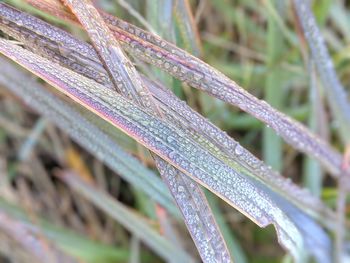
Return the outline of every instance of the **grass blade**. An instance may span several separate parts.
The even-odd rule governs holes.
[[[237,238],[235,237],[225,219],[222,213],[222,211],[220,211],[219,202],[220,199],[208,192],[206,192],[208,200],[210,204],[217,221],[221,229],[227,243],[227,245],[232,254],[234,262],[237,263],[246,263],[248,262],[247,257],[240,244]]]
[[[106,245],[90,240],[85,236],[82,236],[65,228],[55,226],[40,218],[36,218],[36,222],[31,221],[22,209],[9,203],[2,199],[0,199],[0,210],[8,215],[16,221],[23,222],[29,229],[35,233],[42,233],[46,239],[53,243],[64,252],[86,262],[92,263],[107,262],[105,263],[120,262],[125,262],[129,257],[129,253],[126,249],[121,249]]]
[[[321,94],[317,79],[316,71],[314,63],[312,59],[310,59],[309,64],[310,80],[310,84],[309,99],[312,106],[311,115],[310,113],[309,122],[310,128],[326,139],[328,132],[326,129],[326,124],[325,111],[323,103],[323,98]],[[304,183],[310,190],[315,196],[321,196],[324,173],[321,166],[314,160],[308,157],[304,162],[305,166]]]
[[[166,40],[172,43],[177,43],[177,39],[175,22],[174,18],[173,11],[174,0],[161,0],[157,1],[149,0],[145,1],[145,11],[146,17],[156,31],[157,35]],[[174,79],[166,73],[155,67],[151,67],[152,74],[148,74],[156,77],[155,78],[159,80],[168,87],[172,87],[173,89],[178,91],[179,94],[181,94],[182,90]]]
[[[126,1],[124,0],[117,0],[119,5],[123,7],[126,10],[134,17],[144,26],[146,30],[153,33],[154,34],[156,34],[156,30],[154,29],[153,28],[148,22],[138,11],[133,8],[133,6]]]
[[[1,232],[6,233],[10,236],[34,257],[36,261],[53,262],[65,262],[69,263],[78,262],[78,261],[65,254],[53,244],[48,240],[45,239],[43,235],[40,231],[36,231],[29,226],[25,223],[12,217],[7,213],[0,209],[0,228]]]
[[[281,32],[272,16],[268,16],[267,49],[267,67],[269,67],[269,73],[266,78],[265,87],[265,98],[267,102],[277,109],[281,109],[283,101],[283,90],[281,87],[283,84],[283,76],[282,78],[279,62],[284,51],[284,46],[283,39],[280,38]],[[283,162],[282,157],[283,152],[281,139],[269,127],[265,127],[263,133],[263,147],[264,161],[278,171],[281,171]],[[278,3],[278,1],[271,1],[272,7]]]
[[[123,131],[179,169],[238,209],[260,226],[271,224],[275,225],[281,244],[291,251],[296,258],[300,256],[299,252],[305,247],[322,262],[330,262],[330,246],[328,237],[316,223],[279,195],[271,191],[259,182],[241,175],[188,139],[174,127],[149,114],[116,93],[102,86],[95,82],[21,48],[5,40],[0,40],[0,49],[2,53],[28,69],[51,84],[59,90],[105,119]],[[317,240],[313,235],[317,231]],[[311,233],[307,229],[312,229]]]
[[[177,20],[184,44],[186,48],[189,52],[197,57],[199,57],[201,53],[201,44],[198,31],[192,13],[189,1],[187,0],[177,0],[175,4],[175,12]]]
[[[20,149],[18,155],[18,159],[22,161],[26,160],[29,158],[32,151],[38,141],[40,136],[44,131],[46,127],[47,121],[46,119],[42,118],[37,121],[32,131],[29,135],[27,139],[23,144]]]
[[[25,74],[17,71],[14,75],[16,69],[12,64],[1,58],[0,63],[1,67],[0,84],[2,85],[24,100],[27,104],[38,112],[42,114],[60,128],[66,132],[80,145],[103,162],[116,173],[121,176],[132,185],[146,193],[151,198],[163,206],[172,214],[179,218],[179,213],[173,202],[168,190],[164,186],[161,180],[152,172],[146,168],[136,159],[121,149],[112,139],[83,117],[73,108],[61,99],[56,97]]]
[[[65,183],[94,204],[97,207],[109,215],[145,243],[164,259],[171,262],[175,257],[181,262],[194,262],[194,260],[185,252],[179,249],[150,227],[138,216],[116,200],[102,191],[90,184],[81,180],[80,178],[73,173],[67,172],[60,172],[59,176]]]
[[[303,125],[293,120],[284,114],[276,110],[265,102],[258,99],[247,92],[236,83],[205,63],[173,45],[145,31],[105,13],[100,12],[123,47],[138,58],[162,69],[182,81],[228,103],[238,107],[260,120],[273,129],[289,144],[293,147],[317,159],[330,171],[333,176],[338,177],[342,172],[340,168],[342,161],[341,155],[325,142],[315,135]],[[60,5],[56,0],[41,0],[39,1],[27,0],[26,1],[43,10],[63,18],[74,20]]]
[[[215,261],[230,262],[230,257],[224,240],[217,226],[213,215],[200,186],[190,180],[181,172],[154,154],[154,157],[157,167],[170,190],[184,217],[187,226],[204,262],[211,262]],[[107,27],[97,11],[89,1],[64,0],[64,2],[70,7],[89,34],[89,35],[113,80],[118,92],[122,94],[124,97],[129,98],[145,109],[151,108],[151,112],[161,117],[163,117],[157,103],[154,102],[150,92],[143,83],[136,70],[128,59],[123,53],[117,41]],[[128,94],[132,94],[131,98]]]
[[[216,154],[218,150],[225,152],[224,160],[229,162],[231,166],[239,170],[247,175],[262,181],[270,187],[287,198],[305,211],[309,211],[314,216],[321,217],[317,214],[329,214],[320,202],[302,189],[292,183],[273,171],[230,137],[182,102],[168,90],[144,77],[142,79],[158,102],[164,116],[168,121],[175,122],[178,127],[184,127],[183,132],[187,132],[193,134],[197,133],[203,136],[202,138],[194,137],[195,141],[203,141],[205,145],[216,145],[218,149],[212,151]],[[98,56],[92,47],[88,46],[85,42],[80,41],[63,31],[53,27],[45,23],[38,19],[5,6],[0,9],[0,14],[6,23],[0,23],[0,28],[23,43],[27,47],[43,56],[48,58],[55,57],[60,64],[101,83],[105,86],[112,88],[112,83],[108,81],[108,77],[106,72],[101,65],[97,67],[99,60]],[[67,57],[63,57],[60,52],[60,45],[65,46],[65,53],[72,54]],[[24,26],[17,27],[18,20],[23,21],[27,21]],[[54,32],[50,37],[43,37],[48,30]],[[84,70],[92,67],[89,65],[93,65],[96,71]],[[24,36],[28,34],[31,35],[31,39]],[[12,23],[12,26],[5,26]]]
[[[350,137],[348,136],[350,129],[350,104],[345,89],[339,80],[336,74],[332,60],[328,52],[321,33],[318,27],[315,19],[307,1],[294,0],[294,4],[300,21],[310,48],[312,57],[315,62],[320,78],[324,85],[330,107],[333,113],[333,116],[336,120],[339,127],[339,131],[341,138],[345,144],[350,144]]]

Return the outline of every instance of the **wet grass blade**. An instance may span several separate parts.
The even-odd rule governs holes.
[[[71,106],[61,99],[53,95],[23,72],[21,72],[9,62],[1,58],[0,68],[2,73],[0,76],[0,84],[24,100],[28,105],[51,121],[57,126],[64,131],[74,140],[92,154],[102,161],[111,169],[136,188],[140,189],[144,192],[151,198],[160,204],[172,214],[179,218],[179,212],[173,202],[172,198],[162,182],[154,173],[146,168],[135,158],[121,149],[116,142],[85,118]]]
[[[234,235],[228,223],[222,213],[219,206],[219,198],[215,196],[208,192],[206,192],[208,201],[209,202],[217,221],[220,228],[221,229],[225,239],[228,247],[231,252],[233,259],[235,263],[247,263],[248,261],[247,256],[243,250],[238,240]]]
[[[345,144],[350,144],[350,139],[349,135],[350,127],[350,103],[345,89],[339,80],[335,71],[333,63],[326,46],[322,35],[317,25],[316,20],[307,1],[294,0],[294,4],[306,38],[310,48],[312,57],[314,61],[320,77],[322,81],[333,116],[339,126],[338,130],[341,138]]]
[[[133,54],[138,58],[158,67],[167,72],[176,78],[217,98],[235,106],[257,118],[273,129],[289,144],[293,147],[317,159],[330,171],[333,176],[338,177],[341,173],[341,166],[342,160],[341,155],[337,152],[328,144],[315,135],[303,125],[295,121],[281,112],[277,111],[267,103],[256,98],[246,91],[236,83],[205,63],[173,45],[145,31],[105,13],[100,12],[121,44],[127,51]],[[27,0],[26,1],[43,10],[63,18],[74,20],[60,5],[56,0],[41,0],[39,1]]]
[[[203,136],[202,138],[194,137],[194,141],[202,141],[208,150],[208,145],[216,145],[217,149],[213,151],[215,155],[219,149],[225,153],[224,160],[228,161],[232,167],[247,175],[262,181],[267,185],[303,209],[303,211],[311,211],[312,216],[320,217],[320,214],[329,214],[322,204],[302,189],[292,183],[273,171],[266,165],[248,151],[242,147],[234,140],[174,96],[171,92],[160,85],[153,82],[144,77],[142,79],[158,102],[163,114],[168,121],[176,123],[178,127],[184,127],[183,131],[187,132],[191,135],[197,133]],[[1,24],[0,22],[0,28],[13,37],[17,39],[32,50],[47,58],[55,57],[60,64],[101,83],[105,86],[112,88],[112,83],[108,81],[108,77],[102,66],[97,67],[99,59],[95,51],[85,43],[74,38],[70,35],[45,23],[38,19],[10,8],[3,6],[0,10],[1,17],[6,20]],[[67,58],[61,55],[60,46],[64,46],[65,50],[64,55],[70,54]],[[18,20],[22,21],[26,20],[25,26],[15,26]],[[44,36],[46,31],[55,32],[49,37]],[[91,68],[92,64],[97,71],[85,70]],[[31,34],[31,38],[24,37]],[[12,23],[12,26],[5,26]],[[84,53],[80,51],[84,49]]]
[[[5,40],[0,40],[0,49],[2,53],[28,69],[79,103],[97,114],[131,136],[139,142],[171,164],[210,190],[243,213],[260,226],[271,224],[275,225],[281,244],[287,248],[298,259],[300,255],[299,251],[306,248],[322,262],[330,262],[330,246],[328,237],[320,227],[312,220],[278,194],[271,191],[265,186],[259,182],[241,175],[187,138],[172,125],[147,113],[131,102],[126,100],[117,93],[106,88],[91,80],[36,55]],[[308,229],[312,229],[311,233]]]
[[[204,262],[211,262],[215,261],[227,262],[231,261],[225,242],[217,226],[213,215],[204,195],[199,185],[192,181],[184,174],[154,154],[156,165],[174,198],[182,213],[186,224]],[[163,115],[147,87],[142,81],[136,70],[120,48],[118,43],[97,11],[89,1],[85,0],[82,1],[68,0],[63,1],[70,7],[88,33],[107,70],[114,81],[114,86],[118,92],[126,98],[129,98],[142,107],[156,115],[162,118]]]
[[[152,112],[159,112],[157,105],[153,102],[153,98],[147,88],[142,83],[142,81],[133,65],[128,59],[120,47],[118,42],[109,31],[109,29],[100,16],[98,12],[89,1],[85,0],[80,1],[68,0],[63,2],[70,7],[73,12],[77,17],[89,35],[96,50],[101,58],[101,60],[105,66],[115,89],[126,98],[134,100],[134,101]]]

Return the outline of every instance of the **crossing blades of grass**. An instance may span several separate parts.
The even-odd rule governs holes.
[[[319,262],[330,262],[330,242],[323,230],[312,220],[278,194],[271,191],[259,182],[241,175],[240,173],[234,170],[189,139],[173,125],[147,113],[130,101],[126,100],[117,93],[106,88],[91,80],[36,55],[5,40],[0,40],[0,49],[2,53],[31,71],[79,103],[97,114],[131,136],[152,151],[199,183],[206,187],[247,216],[260,226],[271,224],[275,225],[280,241],[299,260],[301,255],[300,251],[305,248],[317,258]],[[313,229],[310,233],[308,229]]]
[[[126,98],[128,98],[147,110],[150,110],[162,119],[163,115],[147,87],[142,80],[133,65],[123,53],[117,41],[114,37],[98,12],[88,0],[79,1],[71,0],[65,0],[64,3],[71,9],[88,33],[95,47],[112,79],[116,90]],[[186,224],[204,262],[211,262],[216,261],[227,262],[231,261],[225,242],[217,226],[213,215],[200,186],[188,179],[187,176],[157,156],[153,155],[158,169],[164,180],[167,184],[175,200],[183,215]]]
[[[186,83],[228,103],[238,107],[260,120],[273,129],[288,143],[293,147],[312,156],[317,159],[337,178],[341,172],[341,166],[342,160],[341,155],[325,142],[315,135],[303,125],[293,120],[281,112],[277,111],[264,101],[261,101],[247,92],[236,83],[205,63],[173,45],[145,31],[118,19],[110,15],[101,12],[102,16],[109,25],[115,36],[126,50],[142,60],[160,68],[173,76]],[[41,0],[39,1],[27,0],[26,1],[48,12],[66,19],[75,19],[63,9],[57,0]]]
[[[194,136],[195,141],[201,141],[203,145],[207,148],[211,145],[216,145],[218,149],[212,151],[215,155],[219,148],[226,153],[224,157],[236,169],[263,182],[306,211],[313,210],[311,214],[315,216],[319,213],[326,214],[320,202],[298,187],[271,170],[271,169],[242,147],[234,140],[225,133],[213,125],[177,98],[171,92],[160,85],[153,82],[144,77],[142,79],[149,88],[152,94],[157,100],[165,118],[169,121],[176,123],[178,127],[189,133],[193,137],[193,134],[201,134],[203,137]],[[0,9],[1,18],[5,20],[0,24],[0,28],[5,32],[17,39],[27,47],[37,53],[49,59],[53,57],[62,65],[71,69],[102,84],[106,87],[112,88],[112,84],[109,80],[106,72],[101,65],[98,68],[99,59],[93,48],[85,43],[76,39],[65,32],[49,25],[38,19],[3,5]],[[18,21],[27,21],[22,27]],[[54,33],[44,36],[47,31],[55,32]],[[62,46],[64,46],[64,52],[62,53]],[[28,35],[32,37],[25,37]]]
[[[39,84],[31,79],[28,75],[22,72],[5,60],[1,58],[0,68],[2,73],[0,76],[0,84],[21,98],[30,106],[68,134],[74,140],[92,154],[102,161],[111,169],[132,185],[146,193],[148,196],[163,206],[172,214],[179,218],[179,213],[173,202],[168,190],[164,186],[162,182],[153,172],[149,170],[136,159],[132,156],[121,149],[115,141],[86,119],[70,105],[61,99],[56,97]]]

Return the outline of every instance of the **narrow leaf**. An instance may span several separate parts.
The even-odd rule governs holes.
[[[269,72],[266,77],[265,84],[265,93],[264,93],[266,101],[276,108],[281,109],[283,98],[283,90],[281,86],[284,82],[284,77],[281,73],[279,62],[282,54],[284,54],[284,45],[283,40],[281,37],[281,31],[278,27],[272,16],[268,16],[267,44],[267,48],[266,52],[267,56],[267,67],[269,68]],[[282,170],[283,161],[282,157],[283,149],[282,140],[269,127],[265,127],[263,131],[263,149],[264,161],[278,171]],[[272,7],[276,6],[279,1],[270,1],[269,2]]]
[[[319,213],[328,215],[330,214],[320,201],[311,196],[310,194],[272,170],[248,151],[241,146],[232,138],[194,111],[180,100],[172,93],[167,89],[160,85],[151,81],[143,76],[142,81],[146,84],[157,101],[162,111],[164,117],[170,122],[174,123],[185,132],[191,135],[195,141],[202,142],[203,148],[212,149],[215,145],[216,147],[212,152],[218,156],[218,150],[224,151],[225,155],[220,157],[226,161],[233,167],[248,175],[258,179],[293,202],[305,211],[310,211],[313,216]],[[113,88],[113,84],[108,80],[108,76],[102,65],[99,65],[99,60],[98,56],[92,47],[65,32],[47,24],[41,20],[13,9],[4,5],[0,9],[0,17],[4,21],[0,24],[0,28],[5,32],[17,39],[27,47],[37,53],[49,59],[53,57],[58,63],[100,83],[107,87]],[[53,32],[45,37],[46,31]],[[63,55],[61,46],[65,46]],[[21,26],[20,21],[27,21]],[[198,133],[202,136],[198,138]],[[25,37],[28,35],[32,37]]]
[[[350,144],[350,139],[349,135],[350,129],[350,103],[345,89],[339,80],[336,74],[332,60],[328,52],[322,35],[317,25],[316,21],[307,1],[294,0],[294,4],[305,35],[310,47],[311,53],[320,77],[323,82],[328,101],[334,117],[338,124],[340,129],[338,130],[342,139],[345,144]]]
[[[121,49],[118,43],[101,17],[90,1],[86,0],[63,0],[72,10],[87,31],[96,49],[105,65],[114,83],[115,89],[126,98],[132,99],[135,103],[161,117],[163,116],[146,85],[144,85],[138,73]],[[155,162],[163,178],[167,184],[182,213],[188,228],[204,262],[211,262],[216,261],[227,262],[231,262],[229,253],[224,240],[218,228],[213,215],[200,186],[190,180],[182,173],[159,157],[154,155]]]
[[[78,262],[77,260],[72,258],[64,253],[48,240],[44,236],[40,231],[36,231],[29,226],[25,223],[13,217],[1,209],[0,210],[0,231],[6,233],[11,237],[21,246],[31,254],[37,261],[50,262],[65,262],[69,263]]]
[[[172,214],[179,218],[179,212],[173,202],[168,190],[164,186],[163,182],[152,172],[146,168],[135,158],[121,149],[116,142],[87,120],[71,106],[61,99],[52,94],[26,74],[20,71],[6,60],[0,57],[0,67],[1,71],[0,78],[0,84],[8,89],[21,98],[31,107],[64,131],[81,146],[94,155],[116,173],[132,185],[146,193],[148,196],[163,206]]]
[[[136,10],[135,10],[131,4],[124,0],[117,0],[119,5],[123,7],[124,9],[128,11],[130,15],[131,15],[139,21],[146,30],[153,33],[154,34],[156,34],[156,31],[141,14]]]
[[[106,88],[93,81],[49,61],[19,47],[6,40],[0,40],[0,51],[4,54],[42,78],[62,92],[111,123],[134,138],[139,142],[213,192],[246,215],[259,225],[264,226],[271,224],[275,225],[280,241],[298,260],[301,252],[305,247],[316,256],[319,262],[330,262],[330,245],[328,237],[317,224],[299,210],[277,194],[272,192],[259,182],[241,175],[187,138],[173,126],[147,113],[131,102],[126,100],[117,93]],[[299,218],[303,218],[303,224],[299,225]],[[317,232],[317,240],[313,235]],[[308,229],[313,229],[309,233]]]
[[[199,33],[195,24],[194,18],[192,12],[189,1],[187,0],[177,0],[175,4],[175,12],[177,20],[177,24],[179,25],[183,40],[186,48],[189,52],[197,57],[199,57],[201,53],[201,44],[199,36]]]
[[[153,98],[147,88],[143,85],[138,73],[132,64],[128,59],[120,47],[118,42],[109,31],[109,29],[98,12],[89,1],[85,0],[78,1],[70,0],[64,0],[63,2],[69,6],[77,17],[89,35],[95,48],[104,64],[115,89],[121,94],[127,98],[134,100],[134,101],[152,112],[159,112],[157,105],[153,102]]]
[[[276,110],[267,103],[256,98],[246,91],[236,83],[205,63],[173,45],[160,38],[110,15],[100,12],[123,47],[138,58],[158,67],[184,82],[230,104],[238,107],[260,120],[273,129],[288,143],[293,147],[317,159],[331,172],[333,176],[338,177],[341,173],[341,168],[342,159],[340,154],[324,141],[314,134],[302,124],[295,121],[284,114]],[[60,5],[56,0],[26,0],[26,1],[43,10],[66,19],[70,19],[74,20]]]
[[[23,210],[19,207],[15,206],[0,198],[0,210],[5,213],[16,221],[22,222],[26,226],[35,233],[40,233],[45,236],[46,239],[53,243],[63,251],[85,262],[94,263],[104,262],[108,263],[121,262],[127,261],[129,257],[129,250],[124,249],[102,244],[95,241],[90,240],[85,236],[80,235],[66,228],[58,227],[46,221],[39,217],[35,217],[35,222],[31,221]]]
[[[68,186],[82,195],[88,200],[90,201],[97,207],[113,218],[141,240],[165,260],[170,261],[176,258],[181,262],[194,262],[194,259],[190,257],[187,253],[179,249],[163,237],[149,226],[147,224],[142,218],[131,211],[122,204],[101,190],[88,183],[83,181],[73,173],[67,172],[61,172],[59,176]]]

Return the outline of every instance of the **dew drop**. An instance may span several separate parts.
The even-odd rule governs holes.
[[[242,146],[238,144],[235,148],[235,153],[236,155],[240,155],[243,154],[243,150],[244,151]]]
[[[167,138],[167,142],[170,143],[174,142],[175,140],[176,139],[172,136],[168,136]]]

